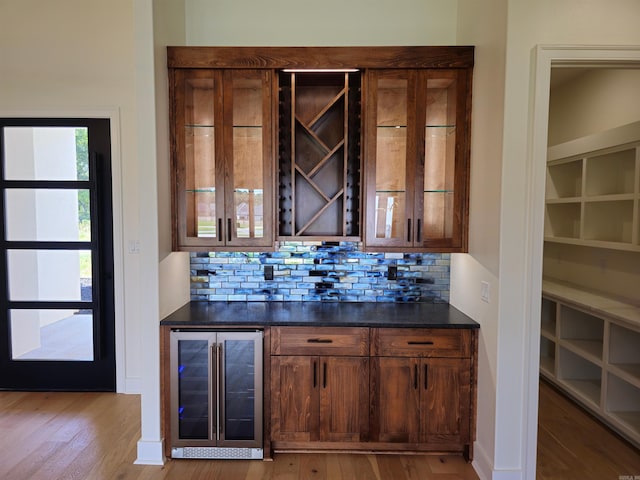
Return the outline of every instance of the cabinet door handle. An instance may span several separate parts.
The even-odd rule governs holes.
[[[315,389],[317,385],[317,364],[314,360],[313,365],[313,388]]]
[[[411,219],[407,219],[407,242],[411,242]]]
[[[410,345],[432,345],[435,343],[432,341],[407,341],[407,344]]]
[[[414,364],[414,389],[417,390],[418,388],[418,368],[417,364]]]
[[[323,388],[327,389],[326,388],[327,380],[327,366],[326,362],[323,362]]]
[[[222,226],[222,219],[220,218],[218,218],[218,229],[217,233],[218,239],[220,242],[223,240]]]
[[[422,242],[421,225],[422,222],[421,219],[418,219],[417,221],[416,232],[417,242],[421,243]]]
[[[424,389],[427,390],[428,390],[428,366],[426,363],[424,366]]]
[[[232,239],[232,233],[231,229],[232,225],[231,222],[231,218],[227,218],[227,240],[230,242]]]
[[[333,342],[333,340],[329,339],[315,338],[306,339],[308,343],[322,343],[329,344]]]

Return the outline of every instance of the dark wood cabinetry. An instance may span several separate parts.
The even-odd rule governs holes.
[[[224,249],[272,250],[277,239],[364,240],[365,249],[376,251],[426,251],[459,252],[467,250],[470,118],[473,47],[168,47],[171,104],[174,248],[188,250]]]
[[[366,145],[366,212],[367,222],[365,241],[367,248],[407,250],[453,251],[465,251],[467,247],[467,229],[471,68],[465,69],[434,69],[374,70],[367,72]]]
[[[450,449],[462,445],[471,448],[472,423],[474,419],[472,390],[473,354],[473,334],[471,330],[461,329],[372,329],[371,337],[372,361],[371,371],[372,385],[372,441],[406,443],[418,443]]]
[[[361,96],[361,73],[357,72],[280,72],[279,83],[279,238],[359,239],[360,234],[360,220]]]
[[[471,459],[475,420],[475,378],[477,333],[470,329],[341,328],[273,327],[271,351],[271,432],[272,446],[274,450],[303,449],[329,449],[435,451],[459,451]]]
[[[367,440],[369,425],[369,387],[368,328],[334,328],[274,327],[272,331],[271,388],[271,439],[280,448],[305,448],[309,442],[361,442]]]
[[[273,212],[272,165],[273,159],[272,72],[268,70],[204,69],[172,69],[170,73],[173,121],[171,122],[173,190],[174,248],[183,250],[256,248],[273,247]]]

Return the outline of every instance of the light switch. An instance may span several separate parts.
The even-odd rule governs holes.
[[[489,303],[490,299],[490,286],[489,282],[483,281],[481,281],[481,290],[480,292],[482,301]]]

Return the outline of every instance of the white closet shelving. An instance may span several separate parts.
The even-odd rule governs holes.
[[[546,194],[545,241],[640,252],[640,121],[548,148]]]
[[[640,307],[594,292],[586,291],[580,287],[544,279],[541,315],[540,371],[543,376],[563,390],[615,430],[634,444],[640,447]]]

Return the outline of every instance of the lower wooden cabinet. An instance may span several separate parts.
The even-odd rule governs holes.
[[[359,442],[367,439],[369,416],[369,359],[365,357],[295,356],[274,356],[272,360],[271,390],[272,394],[271,433],[272,441],[277,442],[348,442],[352,441]]]
[[[469,442],[470,420],[470,377],[471,363],[469,359],[431,359],[392,357],[376,357],[372,359],[371,378],[375,388],[372,392],[372,440],[380,442],[413,443],[453,446]]]
[[[274,451],[294,450],[441,451],[462,453],[471,461],[475,434],[477,347],[477,329],[436,329],[309,327],[271,327],[270,433],[271,445]]]

